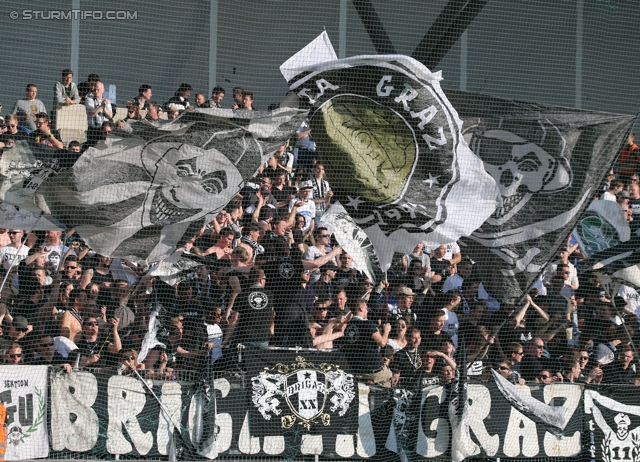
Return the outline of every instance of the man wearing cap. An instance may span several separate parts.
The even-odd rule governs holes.
[[[289,212],[294,219],[296,214],[300,214],[305,217],[305,225],[302,229],[303,233],[307,233],[309,230],[313,230],[315,225],[314,221],[316,216],[316,205],[310,198],[313,187],[312,183],[309,181],[304,181],[300,183],[300,189],[297,197],[291,200],[289,204]],[[293,222],[289,225],[292,226]]]
[[[389,320],[395,320],[410,315],[414,321],[417,319],[416,315],[410,310],[416,294],[412,290],[412,289],[406,286],[399,286],[396,290],[394,294],[397,301],[396,305],[389,304]]]
[[[165,105],[167,107],[171,104],[175,104],[177,109],[181,112],[188,109],[191,107],[188,99],[190,96],[192,89],[191,85],[187,83],[182,83],[177,90],[174,95]]]
[[[629,207],[629,199],[631,199],[631,194],[630,196],[629,191],[625,191],[624,189],[617,194],[616,195],[616,201],[620,207],[624,209]]]

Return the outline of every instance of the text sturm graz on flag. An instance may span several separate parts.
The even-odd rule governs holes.
[[[278,363],[272,368],[267,367],[257,376],[251,378],[253,391],[252,402],[265,420],[271,420],[274,415],[280,417],[282,428],[290,428],[297,424],[301,425],[308,430],[314,425],[331,426],[331,414],[345,415],[356,395],[353,376],[342,371],[339,366],[326,363],[316,365],[298,356],[295,363],[289,365]]]
[[[395,56],[358,57],[328,62],[309,67],[290,82],[290,89],[297,93],[302,108],[310,106],[310,124],[320,159],[323,163],[336,197],[358,225],[364,229],[378,253],[383,270],[390,262],[390,255],[394,250],[403,251],[421,241],[440,243],[453,241],[474,231],[494,212],[498,193],[495,181],[485,172],[479,159],[469,148],[460,133],[461,121],[439,86],[440,75],[433,73],[412,58]]]

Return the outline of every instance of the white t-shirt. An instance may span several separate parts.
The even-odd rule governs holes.
[[[461,252],[460,248],[456,242],[452,242],[454,243],[448,243],[447,246],[447,250],[443,258],[450,261],[453,259],[454,255],[459,253]]]
[[[301,206],[297,208],[297,213],[301,214],[305,219],[305,225],[302,231],[306,232],[310,230],[312,220],[316,217],[316,207],[314,202],[310,199]],[[295,203],[302,200],[297,197],[290,201],[288,210],[290,214]]]
[[[19,248],[16,248],[11,244],[4,246],[0,247],[0,261],[2,262],[2,266],[8,271],[12,266],[15,267],[23,260],[28,256],[28,251],[31,249],[25,245],[24,245]],[[14,261],[17,257],[17,259],[14,263]]]
[[[627,303],[627,309],[635,314],[640,318],[640,294],[634,289],[630,287],[625,285],[621,285],[617,294],[617,295],[622,297]]]
[[[314,260],[323,256],[327,254],[322,254],[316,246],[312,246],[307,248],[304,255],[304,259],[309,261]],[[321,273],[319,269],[315,269],[311,274],[310,282],[313,283],[318,281],[321,277]],[[327,248],[326,251],[327,253],[331,252],[331,248]]]
[[[60,268],[61,261],[64,256],[69,249],[70,248],[62,244],[57,246],[53,246],[45,243],[40,247],[48,247],[52,250],[46,254],[46,260],[53,263],[55,268]],[[72,252],[71,255],[75,255],[75,252]]]

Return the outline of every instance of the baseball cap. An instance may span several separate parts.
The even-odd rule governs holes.
[[[415,294],[410,287],[402,286],[398,288],[397,293],[398,296],[414,296]]]
[[[13,322],[12,323],[14,328],[21,329],[26,329],[28,326],[28,322],[26,318],[22,316],[17,316],[13,318]]]
[[[313,187],[312,182],[310,181],[304,181],[300,183],[299,189],[312,189]]]
[[[621,190],[617,195],[617,197],[625,198],[626,199],[630,199],[631,197],[628,191],[624,190]]]

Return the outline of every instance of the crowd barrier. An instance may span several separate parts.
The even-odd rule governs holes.
[[[192,381],[155,381],[136,375],[111,375],[100,372],[75,371],[69,374],[47,366],[0,366],[0,398],[7,411],[7,460],[44,459],[87,459],[139,458],[173,460],[252,458],[274,457],[289,460],[315,455],[322,458],[345,459],[397,460],[399,454],[413,460],[462,460],[481,457],[496,459],[536,458],[543,460],[562,458],[601,461],[637,461],[640,456],[640,396],[634,387],[623,385],[598,386],[563,383],[516,386],[497,376],[494,381],[481,384],[428,386],[420,390],[387,389],[356,381],[336,353],[312,351],[274,351],[249,349],[244,353],[243,372],[224,373]]]

